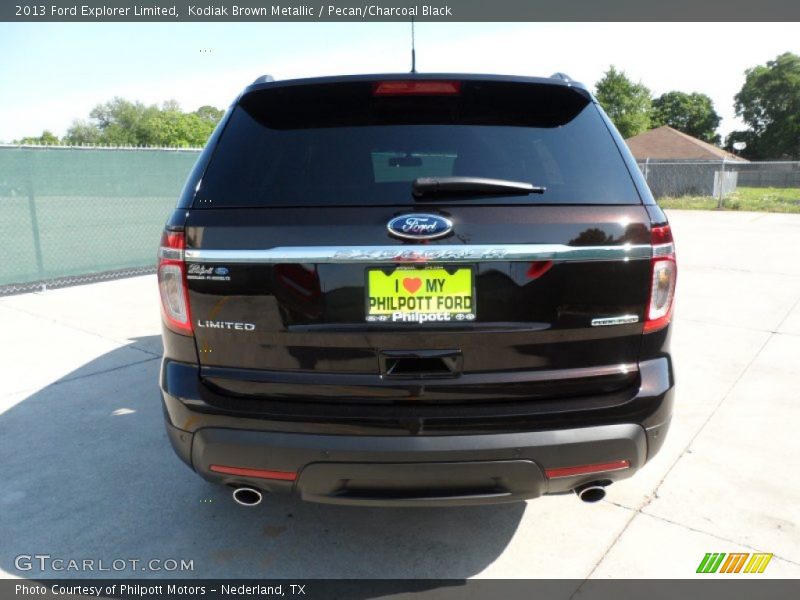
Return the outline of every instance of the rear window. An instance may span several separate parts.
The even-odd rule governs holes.
[[[587,204],[637,204],[641,202],[621,156],[596,107],[582,93],[560,85],[496,82],[464,82],[458,95],[441,96],[374,96],[370,81],[331,84],[287,86],[255,91],[244,96],[232,113],[199,188],[194,204],[205,207],[409,205],[415,202],[410,186],[417,177],[454,176],[483,177],[520,181],[546,187],[544,195],[475,196],[437,199],[437,203],[455,202],[484,203]]]

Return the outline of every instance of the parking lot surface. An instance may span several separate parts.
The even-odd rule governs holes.
[[[427,509],[372,509],[306,504],[290,498],[268,498],[257,509],[234,505],[228,490],[203,482],[174,456],[163,428],[157,380],[161,348],[158,298],[154,275],[0,298],[2,389],[0,393],[0,569],[5,577],[76,577],[97,576],[301,578],[491,578],[692,577],[706,552],[762,552],[775,554],[764,573],[729,577],[800,577],[800,479],[798,475],[800,404],[800,215],[674,211],[669,214],[676,239],[679,269],[673,348],[677,374],[676,408],[672,427],[661,453],[633,478],[611,486],[604,502],[583,505],[575,496],[546,497],[513,505]],[[49,554],[54,558],[128,561],[124,569],[100,572],[18,569],[17,555]],[[192,571],[166,571],[152,560],[192,561]]]

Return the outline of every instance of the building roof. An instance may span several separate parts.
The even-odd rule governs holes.
[[[662,126],[627,139],[626,141],[636,160],[655,159],[662,160],[666,159],[679,160],[702,160],[715,161],[726,160],[744,162],[749,162],[740,157],[713,145],[688,135],[668,126]]]

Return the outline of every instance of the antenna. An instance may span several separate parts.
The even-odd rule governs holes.
[[[416,67],[415,44],[415,29],[414,18],[412,15],[411,20],[411,73],[416,73]]]

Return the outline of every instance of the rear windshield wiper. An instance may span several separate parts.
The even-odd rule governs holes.
[[[546,187],[535,186],[530,183],[499,179],[453,176],[455,177],[428,177],[415,179],[412,185],[412,192],[415,197],[420,198],[427,195],[490,194],[503,195],[532,194],[544,194]]]

